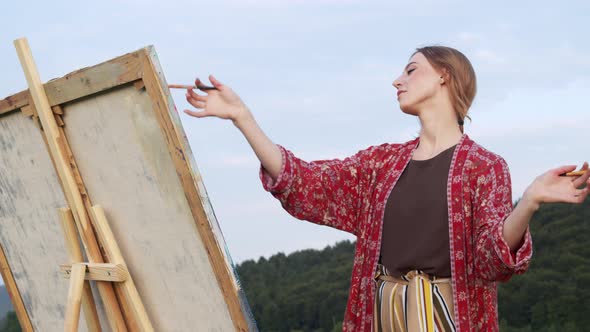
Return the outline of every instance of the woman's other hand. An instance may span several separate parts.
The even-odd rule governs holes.
[[[538,207],[542,203],[552,203],[556,202],[571,203],[582,203],[587,196],[590,190],[590,171],[588,171],[588,162],[584,162],[580,170],[586,170],[585,174],[573,177],[567,176],[559,176],[561,174],[575,170],[576,165],[572,165],[562,166],[548,171],[538,176],[529,186],[525,191],[523,198],[529,201]]]

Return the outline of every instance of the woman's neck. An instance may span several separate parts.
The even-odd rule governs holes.
[[[414,159],[427,159],[438,154],[443,151],[457,144],[463,135],[457,122],[455,120],[454,124],[440,123],[431,122],[431,125],[423,125],[420,132],[419,144],[414,153]]]

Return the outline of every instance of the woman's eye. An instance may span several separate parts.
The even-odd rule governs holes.
[[[414,68],[409,70],[407,72],[408,75],[416,69]]]

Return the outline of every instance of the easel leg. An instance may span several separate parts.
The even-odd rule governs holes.
[[[70,279],[70,284],[68,294],[68,298],[65,319],[65,332],[77,332],[78,330],[79,317],[81,305],[82,293],[84,283],[84,279],[86,267],[81,264],[74,264],[72,267],[72,273]]]
[[[124,282],[114,284],[121,301],[121,307],[128,316],[129,331],[140,331],[153,332],[154,330],[145,308],[131,276]],[[99,242],[103,245],[109,262],[126,266],[124,259],[106,218],[103,208],[99,205],[94,205],[90,214],[94,224]]]
[[[80,248],[74,219],[70,209],[68,208],[59,208],[58,213],[65,236],[65,241],[68,254],[72,263],[78,263],[84,261],[81,249]],[[100,332],[101,329],[97,311],[89,281],[85,281],[83,287],[82,305],[84,312],[86,322],[88,327],[88,331],[93,332]]]

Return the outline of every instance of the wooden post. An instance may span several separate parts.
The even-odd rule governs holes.
[[[62,183],[67,202],[71,209],[85,250],[90,261],[98,263],[104,262],[94,235],[87,212],[84,206],[82,198],[63,150],[59,148],[60,137],[57,123],[50,107],[27,41],[24,37],[14,42],[26,78],[33,103],[43,127],[43,133],[47,139],[50,152],[55,164],[58,175]],[[128,331],[115,294],[112,285],[106,282],[98,282],[97,286],[103,302],[111,328],[116,331]]]
[[[121,289],[119,294],[123,294],[122,305],[125,311],[131,312],[134,319],[129,329],[143,331],[154,331],[142,301],[131,276],[124,282],[115,284],[116,288]],[[125,261],[108,223],[104,211],[100,205],[96,205],[92,207],[92,214],[98,238],[104,249],[109,262],[117,264],[121,264],[126,267]]]
[[[81,304],[82,293],[84,282],[84,278],[86,266],[82,264],[73,264],[67,301],[65,320],[65,332],[77,332],[78,330],[79,316]]]
[[[33,327],[17,286],[10,268],[2,246],[0,246],[0,272],[2,276],[3,280],[17,316],[19,323],[21,327],[23,332],[34,332]]]
[[[66,246],[71,263],[79,263],[84,261],[82,253],[80,248],[74,219],[69,208],[60,208],[58,211],[59,218],[64,232]],[[89,282],[84,282],[82,301],[82,306],[89,332],[100,332],[101,330],[100,323],[94,299]]]

